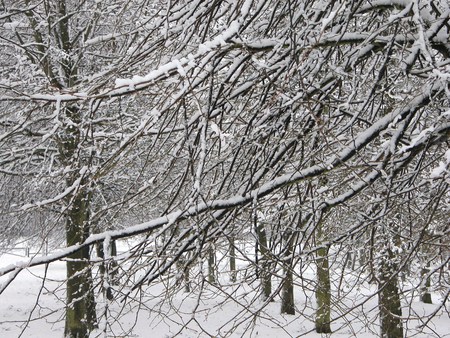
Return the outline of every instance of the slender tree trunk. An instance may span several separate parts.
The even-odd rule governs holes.
[[[282,294],[281,313],[284,313],[294,315],[295,313],[294,294],[293,275],[292,252],[293,248],[292,239],[288,237],[286,248],[287,246],[286,254],[286,258],[284,262],[284,274],[285,276],[283,282]]]
[[[111,287],[111,284],[115,285],[116,283],[115,277],[116,273],[116,268],[117,264],[112,261],[104,261],[105,257],[104,249],[103,247],[103,243],[97,243],[96,248],[97,255],[102,261],[99,267],[99,271],[103,282],[106,278],[108,280],[107,287],[103,291],[106,296],[107,300],[113,300],[114,296],[113,295],[113,291]],[[117,254],[115,241],[111,239],[111,251],[110,256],[116,256]],[[107,267],[108,264],[108,269]]]
[[[431,286],[431,279],[429,275],[430,269],[429,270],[430,264],[428,261],[426,267],[422,268],[421,273],[422,280],[426,278],[425,283],[421,291],[421,300],[423,303],[432,304],[432,300],[430,291],[429,290]]]
[[[352,256],[352,252],[348,251],[346,257],[346,266],[344,267],[352,269],[353,265],[353,261],[355,257]]]
[[[426,264],[422,265],[421,273],[422,287],[420,291],[421,295],[420,297],[422,302],[428,304],[432,304],[432,299],[430,291],[431,284],[430,269],[430,260],[428,259],[429,255],[428,253],[430,249],[427,245],[423,245],[421,249],[423,256],[424,260],[426,260]],[[429,240],[431,236],[428,231],[425,232],[424,241]]]
[[[177,260],[176,265],[178,272],[178,273],[180,277],[181,275],[182,279],[181,281],[179,277],[177,281],[177,284],[183,283],[184,291],[186,293],[190,293],[191,291],[190,278],[190,266],[188,265],[189,259],[186,253],[181,255],[181,257]],[[180,232],[180,228],[176,226],[175,231],[173,236],[178,236]],[[209,260],[208,263],[209,265]]]
[[[110,278],[112,285],[117,285],[119,284],[118,275],[118,264],[116,260],[112,260],[111,262],[111,266],[109,270],[110,276]],[[117,255],[117,245],[116,240],[111,240],[110,247],[111,245],[111,255],[112,257],[116,257]]]
[[[190,279],[190,267],[188,266],[187,265],[184,269],[183,273],[184,281],[184,291],[185,293],[189,293],[191,292]]]
[[[191,292],[190,281],[190,267],[185,263],[188,261],[185,257],[181,256],[179,260],[178,260],[176,264],[178,271],[181,275],[184,288],[184,292],[187,293]]]
[[[216,257],[215,252],[213,246],[209,246],[211,247],[208,250],[208,279],[209,283],[214,284],[216,284]]]
[[[323,232],[323,226],[321,221],[319,221],[316,231],[316,242],[319,247],[316,254],[317,278],[317,285],[315,293],[317,305],[315,321],[316,333],[331,333],[330,320],[331,322],[331,292],[330,281],[329,266],[328,253],[329,247],[321,246],[325,241],[325,236]]]
[[[367,253],[365,248],[360,248],[358,251],[358,256],[359,258],[358,262],[360,267],[364,267],[366,263],[366,257]]]
[[[263,294],[263,300],[267,300],[271,296],[272,292],[272,286],[270,268],[270,264],[268,254],[269,254],[267,236],[265,228],[263,224],[258,224],[255,218],[255,226],[257,234],[259,251],[261,254],[260,262],[257,262],[257,269],[260,271],[259,276],[261,280]]]
[[[230,281],[234,283],[237,279],[236,262],[235,242],[234,237],[232,237],[231,239],[230,237],[229,250],[229,261],[230,277]]]

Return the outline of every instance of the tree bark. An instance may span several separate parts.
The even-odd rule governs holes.
[[[295,315],[294,292],[293,275],[292,256],[292,240],[288,238],[288,241],[286,253],[286,257],[284,269],[285,275],[283,282],[282,294],[281,313],[287,313],[285,314]]]
[[[214,249],[211,245],[210,248],[208,250],[208,282],[212,284],[216,284],[216,258]]]
[[[383,281],[382,287],[384,286],[380,292],[379,297],[379,304],[381,319],[381,338],[403,338],[403,330],[401,318],[402,313],[399,294],[399,290],[397,285],[398,281],[396,276],[391,276],[387,275],[387,280]]]
[[[423,303],[432,304],[432,299],[431,294],[429,290],[431,286],[431,279],[429,273],[430,271],[429,266],[430,268],[430,264],[428,261],[426,267],[422,268],[421,273],[422,280],[426,278],[425,283],[421,291],[421,300]]]
[[[330,320],[331,322],[331,297],[330,276],[329,272],[328,247],[321,246],[324,241],[325,236],[323,232],[323,226],[321,221],[319,221],[316,231],[317,238],[316,242],[319,247],[316,254],[317,278],[317,285],[315,293],[317,305],[315,321],[316,333],[331,333]]]
[[[89,249],[85,248],[75,253],[70,255],[66,263],[67,269],[67,292],[66,297],[67,301],[65,329],[65,337],[70,338],[76,338],[87,337],[96,326],[97,321],[95,307],[95,300],[93,290],[93,284],[89,259]],[[89,198],[86,193],[79,193],[73,200],[69,208],[66,223],[66,241],[68,246],[83,242],[89,236],[88,219],[88,204]]]
[[[99,266],[99,272],[103,282],[106,278],[108,281],[108,285],[103,291],[109,301],[114,299],[113,291],[110,285],[117,285],[117,277],[116,279],[117,271],[117,263],[113,260],[108,261],[104,261],[105,257],[104,249],[103,247],[103,243],[97,243],[96,248],[97,255],[101,260],[102,258],[102,262]],[[115,240],[111,240],[110,247],[111,253],[108,255],[113,257],[117,255],[117,249]]]
[[[388,243],[391,243],[388,237],[392,234],[387,234],[385,230],[382,229],[383,232],[379,241],[381,240],[380,253],[380,258],[379,266],[380,270],[379,287],[379,305],[381,324],[381,338],[403,338],[403,327],[401,318],[402,314],[400,296],[398,285],[398,270],[397,255],[391,248]],[[394,237],[395,247],[401,247],[401,240],[399,236]],[[390,223],[389,228],[396,227],[396,225]],[[398,233],[398,229],[396,229],[394,233]]]
[[[68,122],[58,139],[59,154],[62,164],[72,169],[66,180],[66,186],[71,187],[79,181],[73,192],[66,197],[67,210],[66,221],[66,245],[70,246],[85,242],[90,234],[90,222],[89,218],[91,197],[88,188],[88,181],[87,174],[81,173],[81,161],[77,152],[80,142],[80,132],[78,128],[81,119],[79,109],[74,106],[62,107]],[[89,249],[85,248],[69,256],[66,265],[67,269],[66,312],[65,337],[71,338],[86,337],[97,325],[95,302],[91,269],[89,261],[90,257]]]
[[[184,269],[183,273],[184,281],[184,291],[185,293],[189,293],[191,292],[190,277],[190,267],[188,266],[187,265]]]
[[[234,283],[237,279],[236,262],[235,242],[234,237],[232,237],[231,239],[230,237],[229,250],[229,261],[230,277],[230,281]]]
[[[257,247],[259,247],[259,252],[261,253],[261,257],[260,262],[257,262],[257,270],[259,270],[259,275],[261,279],[262,290],[262,294],[263,300],[269,299],[272,293],[272,286],[270,268],[270,264],[268,254],[268,250],[267,235],[263,224],[258,224],[255,218],[255,226],[258,240]]]

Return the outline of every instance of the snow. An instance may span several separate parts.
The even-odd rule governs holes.
[[[177,70],[180,75],[180,76],[185,77],[186,77],[186,72],[182,65],[179,61],[180,60],[175,59],[174,62],[177,68]]]
[[[3,24],[3,28],[14,31],[17,29],[15,28],[25,28],[28,26],[22,22],[18,21],[10,21],[12,22],[7,22]]]
[[[98,43],[108,41],[120,36],[120,34],[115,33],[111,33],[109,34],[101,35],[87,40],[84,42],[85,46],[93,45]]]
[[[87,97],[87,94],[83,92],[79,92],[81,93],[67,94],[34,94],[30,96],[30,99],[35,100],[52,101],[56,102],[71,101],[83,99]]]
[[[360,7],[359,11],[365,11],[369,9],[378,7],[387,6],[401,6],[405,7],[411,4],[413,2],[410,0],[374,0],[376,1],[371,1],[366,4],[364,4]]]
[[[431,173],[430,174],[430,178],[434,178],[432,179],[438,178],[444,176],[445,173],[448,172],[448,168],[450,164],[450,149],[448,149],[445,154],[444,157],[444,161],[440,161],[438,166],[432,169]]]
[[[406,145],[402,147],[399,151],[401,153],[408,151],[408,150],[413,148],[427,135],[433,132],[434,131],[434,127],[430,127],[419,131],[421,132],[417,135],[411,140],[409,145]]]
[[[115,89],[102,95],[118,95],[143,87],[162,76],[167,76],[174,71],[177,71],[183,78],[190,68],[194,68],[197,64],[193,61],[200,58],[205,54],[209,53],[212,50],[226,45],[226,41],[233,37],[239,31],[240,24],[237,20],[230,23],[229,27],[220,34],[211,40],[199,45],[196,55],[188,54],[188,58],[175,59],[162,65],[158,68],[151,71],[147,74],[143,76],[135,75],[130,79],[117,78],[115,81]]]
[[[450,67],[446,67],[448,68],[447,72],[444,73],[437,69],[433,69],[433,73],[438,77],[442,79],[444,81],[450,81],[450,71],[449,73]]]
[[[321,30],[322,32],[334,18],[336,15],[337,11],[332,11],[326,19],[325,17],[322,21]]]
[[[175,292],[169,297],[164,282],[146,287],[140,298],[128,297],[126,306],[121,302],[121,298],[108,302],[101,296],[96,297],[97,310],[100,320],[99,327],[111,330],[107,336],[121,335],[138,338],[155,337],[259,337],[298,337],[317,338],[323,336],[314,332],[314,295],[308,288],[308,280],[314,279],[314,270],[307,269],[302,272],[302,280],[297,280],[295,291],[296,315],[280,315],[280,297],[276,296],[273,302],[265,302],[257,296],[257,284],[245,280],[245,276],[238,271],[238,283],[230,283],[227,272],[219,272],[219,281],[226,293],[222,292],[213,285],[204,284],[202,292],[194,291],[190,293]],[[64,327],[64,282],[66,275],[64,262],[58,261],[50,265],[47,272],[43,266],[33,268],[23,272],[0,296],[0,337],[5,338],[17,338],[22,332],[22,337],[63,337]],[[339,293],[344,296],[344,303],[339,307],[334,308],[333,317],[342,316],[331,326],[335,333],[330,337],[378,337],[377,296],[365,302],[366,297],[375,295],[377,289],[372,285],[364,283],[358,288],[354,287],[354,277],[350,272],[347,276]],[[406,335],[420,338],[433,337],[437,334],[441,337],[448,337],[449,317],[440,311],[428,326],[431,328],[419,329],[421,322],[420,318],[433,312],[442,300],[438,294],[432,294],[435,304],[423,304],[417,299],[410,299],[412,309],[403,308],[404,318],[409,317]],[[14,264],[20,254],[15,250],[0,255],[1,264]],[[118,242],[119,252],[128,252],[134,243]],[[91,333],[90,337],[105,337],[104,333],[99,329]],[[238,270],[246,267],[246,261],[238,259]],[[355,309],[347,313],[342,312],[344,308],[359,304]],[[245,243],[240,243],[240,249],[245,251]],[[234,300],[230,300],[229,295],[233,295]],[[248,254],[254,249],[249,247]],[[119,314],[118,321],[113,320]],[[103,315],[109,313],[108,319]],[[276,287],[279,283],[274,279]],[[0,279],[2,283],[5,276]]]
[[[88,166],[85,166],[80,169],[79,173],[80,177],[69,187],[67,188],[61,193],[57,195],[52,198],[36,202],[26,204],[19,208],[22,210],[26,210],[30,209],[34,207],[38,207],[46,205],[51,204],[60,200],[69,195],[70,193],[78,188],[84,175],[86,174],[88,170]]]

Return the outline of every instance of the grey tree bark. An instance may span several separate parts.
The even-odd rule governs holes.
[[[215,284],[217,283],[216,276],[216,254],[213,246],[211,245],[208,250],[208,282],[211,284]]]
[[[235,282],[237,281],[236,259],[235,241],[234,237],[231,237],[229,241],[229,261],[230,277],[230,281],[234,283]]]
[[[63,123],[64,127],[58,138],[59,156],[62,164],[71,169],[71,173],[66,182],[67,187],[73,186],[77,180],[81,179],[79,185],[80,189],[75,189],[75,191],[67,196],[66,201],[68,206],[66,222],[66,240],[67,246],[83,243],[90,234],[90,222],[89,218],[91,194],[88,190],[89,186],[88,174],[81,173],[82,168],[88,164],[89,159],[80,158],[78,151],[81,146],[81,134],[80,127],[82,119],[82,113],[77,105],[68,105],[63,108]],[[90,258],[89,248],[85,248],[69,256],[66,264],[67,268],[67,279],[65,336],[71,338],[86,337],[97,325],[93,284],[91,270],[89,262]],[[60,63],[64,79],[61,85],[69,88],[77,84],[78,70],[71,57],[73,50],[70,31],[70,16],[67,12],[66,0],[58,0],[57,5],[58,17],[58,37],[61,49],[67,54]]]
[[[293,315],[295,314],[294,294],[293,273],[293,262],[292,258],[293,244],[293,240],[292,236],[288,236],[287,240],[284,264],[284,278],[283,283],[282,294],[281,313]]]
[[[379,245],[379,258],[378,262],[379,276],[379,305],[381,325],[381,338],[403,338],[403,326],[401,317],[402,313],[400,297],[400,291],[398,287],[398,271],[397,256],[393,249],[389,246],[390,240],[387,231],[387,227],[393,228],[395,226],[391,224],[388,226],[381,226],[381,233],[378,237]],[[394,238],[396,247],[400,245],[399,238]]]
[[[262,223],[258,223],[255,215],[255,227],[257,234],[257,250],[261,255],[260,259],[256,262],[257,266],[256,268],[258,272],[262,287],[262,295],[264,301],[270,298],[272,293],[272,280],[270,270],[269,253],[267,235],[264,225]]]
[[[316,254],[317,282],[315,293],[317,305],[315,321],[316,333],[331,333],[330,320],[331,322],[331,292],[330,281],[329,262],[328,255],[329,247],[325,244],[326,240],[326,236],[324,232],[322,221],[320,220],[317,225],[316,230],[316,244],[318,247]]]
[[[431,263],[427,262],[426,266],[422,268],[421,273],[422,280],[426,279],[425,280],[424,284],[421,290],[421,300],[423,303],[432,304],[432,300],[431,293],[429,292],[431,285],[430,268],[430,264]]]

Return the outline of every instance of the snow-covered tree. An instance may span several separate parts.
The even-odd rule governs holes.
[[[448,209],[450,105],[449,101],[450,9],[447,1],[353,1],[289,0],[192,1],[116,0],[106,1],[3,1],[0,17],[1,70],[0,87],[0,167],[5,204],[1,217],[20,234],[23,220],[39,212],[52,213],[52,227],[64,227],[67,248],[57,254],[31,259],[26,265],[2,268],[0,276],[15,271],[1,289],[6,289],[23,268],[63,259],[67,260],[67,294],[66,337],[84,337],[97,326],[93,297],[98,290],[92,272],[96,265],[91,253],[93,245],[103,245],[103,267],[114,267],[118,286],[110,284],[106,273],[103,284],[124,301],[135,298],[149,286],[170,276],[172,281],[192,279],[191,285],[205,286],[205,279],[220,288],[220,251],[223,246],[239,249],[238,243],[256,239],[261,263],[255,269],[256,255],[240,252],[247,264],[243,276],[258,271],[265,298],[255,314],[280,294],[293,314],[293,289],[305,268],[316,269],[318,280],[306,283],[316,289],[318,311],[315,318],[318,331],[327,332],[336,319],[329,308],[338,302],[347,313],[366,301],[346,307],[340,293],[348,253],[362,252],[367,258],[360,268],[358,286],[370,280],[378,283],[382,336],[391,337],[403,336],[400,303],[408,298],[399,278],[407,267],[418,286],[439,289],[437,274],[448,274]],[[113,240],[132,238],[136,243],[126,255],[114,255]],[[202,263],[209,260],[209,277]],[[339,299],[330,299],[335,288]]]

